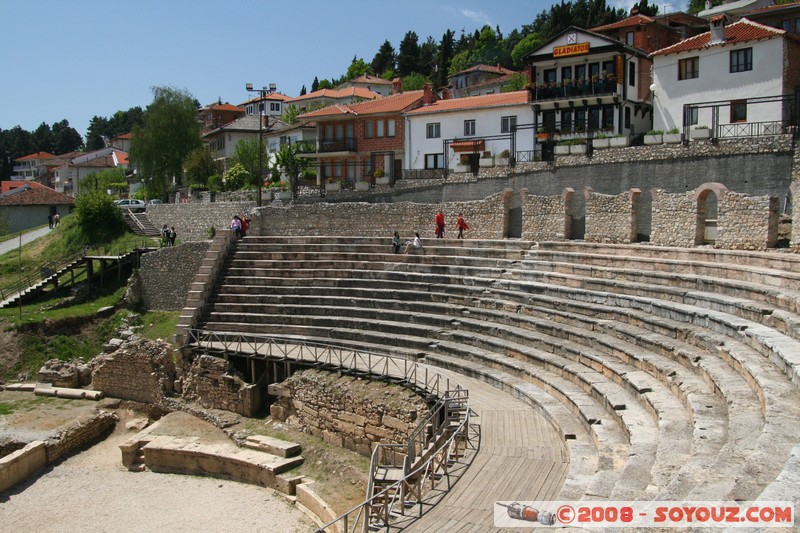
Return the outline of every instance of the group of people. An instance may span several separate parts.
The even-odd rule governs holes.
[[[442,210],[439,210],[435,217],[435,233],[437,238],[444,238],[445,230],[445,217]],[[459,213],[456,223],[456,229],[458,229],[457,239],[464,239],[464,231],[470,228],[464,219],[462,213]]]
[[[160,230],[161,238],[161,246],[174,246],[177,234],[174,226],[170,227],[165,223]]]
[[[445,228],[445,217],[441,209],[435,216],[435,233],[437,238],[444,238]],[[421,238],[418,232],[415,232],[415,236],[413,240],[405,242],[405,247],[402,253],[407,253],[411,250],[422,248]],[[464,239],[464,231],[470,228],[464,219],[462,213],[459,213],[456,223],[456,227],[458,230],[457,239]],[[395,231],[393,236],[392,243],[394,253],[398,255],[403,247],[403,243],[398,232],[399,231]]]
[[[57,228],[60,223],[60,216],[58,212],[56,212],[48,215],[48,224],[50,229],[52,229]]]
[[[246,236],[250,224],[250,220],[246,217],[243,218],[236,214],[231,221],[230,225],[230,229],[233,230],[235,238],[240,239]]]

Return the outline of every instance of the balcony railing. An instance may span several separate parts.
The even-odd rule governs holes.
[[[444,176],[444,169],[407,169],[402,171],[402,179],[442,179]]]
[[[763,136],[789,134],[797,134],[797,127],[793,121],[770,121],[766,122],[754,122],[723,124],[717,126],[716,138],[733,138]]]
[[[317,148],[319,153],[346,152],[356,152],[356,139],[351,137],[347,138],[339,139],[322,139],[317,141]]]
[[[591,81],[592,80],[565,82],[553,82],[534,86],[534,100],[538,101],[545,100],[554,100],[592,96],[612,95],[617,93],[618,87],[616,78],[608,78],[610,79]]]

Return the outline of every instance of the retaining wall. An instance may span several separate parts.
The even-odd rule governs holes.
[[[178,311],[184,307],[189,289],[210,245],[210,241],[189,242],[173,247],[167,247],[141,256],[139,274],[141,281],[141,300],[143,305],[149,309],[169,311]]]

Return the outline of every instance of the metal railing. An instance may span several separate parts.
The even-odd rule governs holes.
[[[721,138],[729,138],[750,137],[789,134],[796,133],[797,127],[790,121],[768,121],[766,122],[754,122],[723,124],[719,124],[717,128],[716,137]]]
[[[340,139],[321,139],[317,141],[317,148],[319,153],[344,152],[351,152],[356,151],[356,139],[351,137]]]
[[[372,453],[366,499],[316,531],[356,531],[360,525],[363,532],[379,527],[389,529],[393,517],[405,516],[408,508],[419,506],[419,517],[423,511],[423,494],[429,480],[431,491],[441,479],[445,478],[450,488],[449,468],[454,458],[464,456],[470,448],[469,422],[470,414],[468,391],[446,377],[406,358],[326,344],[312,343],[297,339],[225,333],[190,328],[186,334],[182,348],[200,349],[209,352],[235,353],[253,357],[261,357],[348,372],[370,377],[398,381],[437,399],[430,414],[416,426],[405,444],[383,444],[376,446]],[[402,478],[375,492],[380,483],[379,473],[389,468],[402,468]]]
[[[444,177],[445,169],[404,169],[402,172],[402,179],[441,179]]]

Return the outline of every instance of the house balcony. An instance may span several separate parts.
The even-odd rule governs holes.
[[[533,89],[533,100],[538,102],[547,101],[555,101],[591,97],[612,96],[618,94],[618,85],[615,77],[604,80],[590,81],[573,81],[555,82],[536,85]]]
[[[357,153],[357,143],[355,138],[348,137],[340,139],[320,139],[316,141],[316,146],[311,142],[305,142],[298,152],[299,155],[312,158],[326,156],[324,157],[351,155]]]

